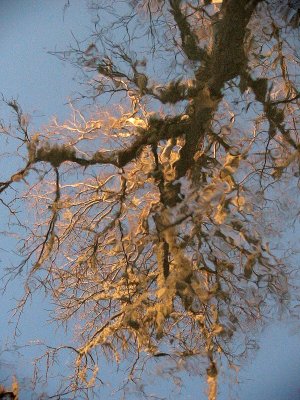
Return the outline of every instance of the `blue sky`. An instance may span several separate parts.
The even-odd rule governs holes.
[[[64,0],[0,0],[0,91],[7,98],[17,98],[23,109],[32,115],[32,121],[35,128],[48,121],[53,114],[62,119],[68,114],[68,98],[80,88],[74,79],[76,71],[73,67],[48,54],[48,50],[64,50],[73,40],[71,31],[77,36],[84,37],[88,30],[91,15],[85,10],[85,1],[72,1],[63,19]],[[296,333],[291,334],[292,326],[287,321],[268,327],[261,336],[256,336],[261,348],[244,365],[238,376],[240,384],[221,384],[221,393],[220,400],[234,399],[249,400],[300,400],[300,340],[299,327],[294,325]],[[47,321],[47,302],[35,298],[21,321],[19,342],[23,344],[39,338],[47,339],[51,335],[55,334],[54,329]],[[11,309],[15,306],[14,299],[20,294],[20,282],[16,282],[9,286],[5,295],[1,300],[1,311],[2,323],[0,327],[0,345],[2,350],[11,337],[13,324],[8,325]],[[3,355],[3,361],[8,360],[12,365],[12,371],[16,368],[20,380],[28,378],[30,370],[27,366],[30,358],[37,350],[25,350],[19,359],[16,352]],[[205,399],[202,386],[198,385],[196,379],[185,378],[185,399]],[[0,268],[15,260],[3,249],[0,253]],[[14,241],[1,236],[0,248],[7,250],[14,247]],[[0,378],[2,379],[11,373],[0,361]],[[0,210],[2,218],[1,230],[5,229],[4,210]],[[7,116],[4,107],[0,107],[1,118]],[[29,399],[29,393],[25,393],[21,399]]]

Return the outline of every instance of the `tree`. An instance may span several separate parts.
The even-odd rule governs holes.
[[[128,381],[137,382],[141,372],[154,360],[168,360],[173,370],[192,357],[204,360],[210,400],[216,399],[218,370],[225,359],[231,366],[253,343],[248,332],[279,305],[284,308],[297,299],[289,288],[290,265],[286,256],[276,245],[286,232],[269,215],[286,202],[298,206],[296,192],[299,179],[299,123],[297,82],[299,70],[299,10],[292,2],[287,6],[280,2],[257,0],[192,1],[168,0],[126,1],[112,7],[105,1],[90,3],[95,13],[94,32],[86,42],[76,42],[76,47],[55,55],[78,65],[88,84],[81,107],[73,105],[71,120],[61,123],[56,120],[40,132],[31,132],[26,116],[17,102],[5,100],[16,116],[16,127],[2,123],[2,134],[18,145],[18,153],[23,165],[1,183],[2,202],[24,231],[21,253],[24,261],[9,274],[26,273],[25,294],[19,306],[20,312],[32,293],[42,287],[56,305],[53,319],[64,324],[77,323],[75,343],[57,348],[47,346],[48,363],[66,349],[74,354],[74,373],[59,395],[81,392],[94,387],[101,377],[98,372],[102,357],[130,363]],[[23,211],[23,221],[16,212],[26,202],[29,216],[35,215],[33,224]],[[235,351],[236,343],[243,347],[243,351]]]
[[[0,385],[0,399],[9,400],[18,400],[19,386],[17,381],[15,377],[13,377],[11,388],[7,388],[2,385]]]

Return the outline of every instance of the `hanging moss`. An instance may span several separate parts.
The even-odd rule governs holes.
[[[36,155],[36,161],[41,161],[48,162],[54,167],[59,167],[62,163],[66,161],[70,161],[74,160],[76,156],[76,152],[74,148],[69,147],[71,146],[64,145],[60,145],[62,146],[56,145],[50,146],[49,144],[45,144],[45,145],[37,150]]]

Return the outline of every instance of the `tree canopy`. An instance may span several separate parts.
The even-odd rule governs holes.
[[[70,118],[62,123],[56,119],[38,132],[32,131],[26,114],[15,100],[3,99],[17,118],[9,123],[1,122],[1,133],[17,151],[16,170],[8,177],[1,171],[0,200],[19,228],[22,263],[9,270],[9,279],[20,272],[25,276],[24,296],[18,307],[20,312],[33,292],[44,289],[56,306],[51,318],[63,324],[74,326],[74,341],[57,348],[46,345],[47,366],[65,349],[74,355],[73,372],[57,396],[90,396],[90,391],[101,382],[102,357],[128,364],[128,382],[138,382],[144,370],[156,359],[169,364],[171,372],[183,369],[189,359],[201,360],[208,384],[208,400],[216,400],[218,372],[223,362],[230,366],[252,346],[251,330],[280,308],[287,310],[298,301],[289,278],[294,275],[286,247],[277,245],[284,242],[288,224],[298,220],[299,154],[299,10],[294,2],[255,0],[190,0],[132,0],[111,2],[94,0],[88,4],[94,14],[91,36],[54,55],[78,66],[85,89],[72,104]]]

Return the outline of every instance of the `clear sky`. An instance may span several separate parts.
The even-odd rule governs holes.
[[[85,10],[85,1],[74,0],[63,17],[64,0],[0,0],[0,92],[7,98],[16,97],[23,109],[33,116],[33,123],[35,127],[47,122],[52,115],[58,115],[61,119],[67,115],[68,109],[66,105],[68,99],[79,87],[74,78],[76,71],[73,67],[60,61],[46,52],[50,50],[64,50],[73,41],[71,31],[78,37],[86,35],[90,21],[90,15]],[[291,327],[286,322],[268,327],[261,337],[257,338],[261,348],[244,366],[238,376],[240,384],[222,385],[220,400],[236,399],[247,400],[300,400],[300,332],[291,334]],[[39,338],[46,338],[56,333],[47,322],[47,302],[36,299],[32,303],[25,317],[21,320],[19,341],[23,344]],[[20,283],[16,282],[10,286],[1,301],[0,347],[4,348],[6,342],[10,340],[12,325],[8,325],[10,309],[14,307],[14,298],[18,297]],[[20,380],[28,378],[30,369],[26,366],[34,351],[24,352],[22,357],[18,359],[17,352],[3,355],[3,361],[9,360],[13,365],[12,370],[16,368]],[[185,399],[206,399],[194,380],[187,377],[185,381]],[[8,262],[13,260],[6,251],[14,245],[13,241],[2,236],[0,246],[0,268],[4,267]],[[10,371],[0,360],[0,380],[9,375]],[[1,230],[5,229],[4,210],[0,210],[0,216],[2,216]],[[5,109],[0,107],[1,119],[5,114]],[[30,398],[29,392],[20,400]]]

